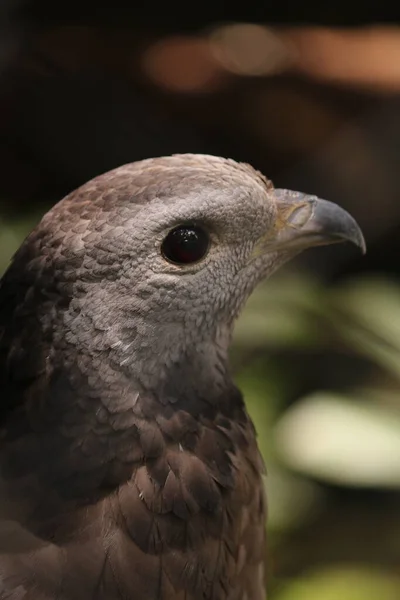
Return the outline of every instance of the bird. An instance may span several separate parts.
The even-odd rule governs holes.
[[[266,596],[266,502],[263,479],[264,465],[258,448],[255,429],[231,374],[228,353],[235,321],[255,286],[307,247],[348,241],[365,250],[364,238],[356,221],[340,206],[304,193],[274,188],[270,180],[247,164],[209,155],[184,154],[146,159],[122,166],[90,180],[56,204],[28,236],[14,256],[0,283],[0,600],[264,600]]]

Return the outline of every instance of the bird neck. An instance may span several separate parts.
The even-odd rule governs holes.
[[[231,384],[228,356],[228,350],[232,335],[232,328],[230,324],[220,323],[199,327],[186,315],[179,321],[175,314],[165,318],[158,318],[157,314],[146,314],[142,305],[126,310],[123,314],[116,311],[101,317],[94,313],[86,314],[87,300],[83,307],[79,307],[79,318],[75,313],[75,306],[69,306],[64,316],[60,329],[64,328],[65,332],[61,339],[60,349],[63,362],[75,362],[78,369],[84,373],[91,372],[91,380],[103,379],[102,386],[106,389],[111,381],[146,392],[158,392],[165,389],[165,394],[186,396],[189,391],[210,396],[215,392],[218,397],[221,391]],[[68,339],[68,346],[63,342]]]
[[[218,398],[224,390],[232,388],[232,381],[228,358],[228,346],[226,332],[217,332],[213,338],[182,345],[179,352],[174,355],[168,352],[164,354],[160,353],[152,354],[150,360],[148,353],[144,360],[131,361],[122,369],[130,378],[135,380],[147,391],[153,391],[163,395],[179,398],[191,394],[209,397],[210,401],[214,397]]]
[[[34,405],[35,411],[16,412],[9,425],[10,444],[3,453],[3,462],[14,465],[16,453],[21,477],[33,472],[40,479],[41,487],[30,490],[26,514],[34,512],[35,528],[42,535],[51,534],[51,518],[63,511],[66,505],[94,505],[112,490],[116,490],[134,479],[144,464],[150,469],[152,480],[162,487],[169,468],[167,458],[197,457],[204,466],[206,479],[221,481],[229,487],[233,487],[231,457],[235,444],[231,434],[242,440],[241,427],[252,428],[242,398],[229,375],[225,348],[212,343],[200,346],[166,368],[147,386],[144,378],[132,368],[116,369],[112,361],[99,361],[99,357],[86,355],[81,349],[63,358],[58,354],[58,363],[49,380],[45,400],[41,395]],[[24,443],[14,445],[14,431],[21,431],[30,431],[31,452],[27,455]],[[209,444],[219,450],[226,446],[216,468],[207,450]],[[221,502],[218,493],[215,499],[206,497],[205,502]],[[35,424],[40,420],[40,430],[35,431]],[[248,440],[239,442],[247,448]]]

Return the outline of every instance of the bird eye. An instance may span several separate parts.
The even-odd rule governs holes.
[[[164,240],[161,247],[162,253],[165,258],[172,263],[184,265],[200,261],[207,254],[209,246],[209,237],[206,231],[199,227],[194,225],[181,225],[170,231]]]

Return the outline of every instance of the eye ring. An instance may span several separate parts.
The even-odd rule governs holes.
[[[207,255],[210,244],[210,238],[208,232],[203,228],[194,224],[183,224],[172,229],[165,237],[161,245],[161,252],[164,258],[169,262],[178,265],[187,265],[199,262]]]

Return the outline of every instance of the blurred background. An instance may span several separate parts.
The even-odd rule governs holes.
[[[249,0],[240,8],[218,0],[205,0],[195,8],[188,2],[149,3],[139,7],[134,2],[44,1],[1,0],[0,11],[0,272],[5,269],[12,254],[45,210],[78,185],[107,170],[137,159],[180,152],[197,152],[221,155],[248,162],[269,176],[277,186],[309,192],[341,204],[356,217],[365,234],[369,253],[363,258],[352,247],[336,246],[307,252],[256,292],[237,325],[232,359],[237,380],[244,391],[268,468],[269,600],[400,600],[400,30],[396,3],[286,1],[274,6],[260,0]]]

